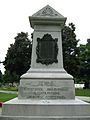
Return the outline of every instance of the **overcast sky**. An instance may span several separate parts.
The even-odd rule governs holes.
[[[10,45],[10,44],[14,43],[14,38],[17,34],[18,33],[22,31],[24,32],[28,32],[30,36],[32,30],[29,23],[28,16],[30,16],[48,4],[49,5],[64,16],[67,17],[67,21],[66,24],[73,22],[74,23],[76,27],[76,31],[77,39],[80,39],[80,43],[85,44],[87,40],[87,38],[90,38],[90,0],[0,0],[0,61],[3,61],[7,52],[7,50]],[[0,65],[0,68],[3,72],[3,68],[2,65]]]

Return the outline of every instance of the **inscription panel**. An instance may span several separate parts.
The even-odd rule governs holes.
[[[27,81],[22,87],[21,85],[19,89],[20,93],[20,97],[22,98],[31,99],[67,99],[68,97],[68,93],[69,95],[71,90],[72,90],[69,85],[68,87],[64,85],[62,84],[64,83],[60,84],[59,81],[37,81],[33,80],[35,81],[29,81],[29,84]]]
[[[58,62],[57,57],[58,52],[58,48],[57,44],[58,40],[56,37],[54,40],[50,34],[46,34],[42,37],[44,38],[39,39],[41,38],[37,38],[37,44],[36,51],[37,57],[36,61],[37,63],[41,63],[47,65],[54,63],[57,63]]]

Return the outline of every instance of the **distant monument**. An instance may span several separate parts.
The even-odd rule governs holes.
[[[66,72],[63,67],[62,43],[62,40],[61,31],[64,26],[66,20],[67,19],[51,7],[48,5],[33,15],[29,17],[31,27],[34,29],[33,38],[32,55],[31,64],[31,68],[25,74],[21,76],[18,98],[16,98],[7,102],[3,105],[2,115],[0,118],[0,120],[48,120],[53,119],[58,120],[90,120],[90,104],[87,103],[77,99],[75,99],[75,91],[73,77]]]

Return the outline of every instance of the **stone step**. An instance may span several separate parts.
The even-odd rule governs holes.
[[[90,120],[90,116],[2,116],[1,118],[0,116],[0,120],[53,120],[51,119],[56,120]]]
[[[87,116],[89,116],[90,114],[90,104],[77,99],[75,100],[53,100],[55,101],[51,100],[52,101],[48,100],[37,101],[33,100],[19,100],[16,98],[7,102],[3,105],[2,114],[2,115],[7,116],[84,116],[82,115]]]

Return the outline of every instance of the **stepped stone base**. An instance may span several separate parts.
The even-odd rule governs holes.
[[[36,70],[37,69],[32,69],[28,71],[28,72],[21,76],[20,84],[19,89],[19,99],[34,99],[38,100],[43,99],[49,99],[47,100],[51,99],[53,100],[62,99],[75,99],[75,93],[73,77],[67,73],[64,69],[53,69],[55,70],[47,69],[49,70],[45,69],[44,70],[40,69]]]
[[[82,101],[78,99],[72,100],[29,100],[31,99],[19,100],[18,98],[14,98],[16,99],[13,99],[7,102],[3,105],[2,114],[0,118],[0,120],[50,120],[52,119],[59,120],[57,119],[62,120],[90,120],[90,104]]]

